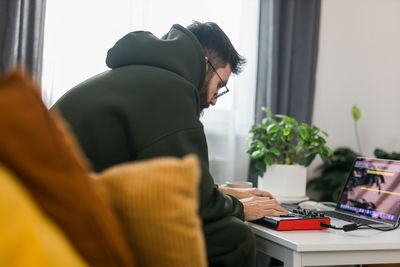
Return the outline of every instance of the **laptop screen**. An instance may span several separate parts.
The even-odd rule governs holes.
[[[378,159],[362,158],[357,158],[354,162],[347,181],[337,204],[337,209],[340,210],[385,221],[389,223],[394,223],[398,220],[400,213],[400,161]]]

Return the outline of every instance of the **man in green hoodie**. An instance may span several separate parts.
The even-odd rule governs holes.
[[[214,23],[202,23],[196,22],[186,28],[179,25],[173,25],[170,31],[160,39],[148,32],[131,32],[118,41],[108,52],[106,63],[111,69],[89,79],[76,86],[64,95],[55,105],[70,125],[95,171],[100,171],[118,163],[164,156],[182,157],[187,154],[194,152],[200,159],[202,175],[200,186],[200,204],[199,213],[202,220],[208,258],[210,266],[255,266],[255,252],[253,235],[243,221],[257,219],[267,215],[288,214],[269,193],[254,189],[235,190],[216,186],[209,170],[208,150],[202,123],[199,119],[202,110],[216,104],[218,98],[229,91],[225,86],[231,73],[239,73],[244,60],[236,51],[223,31]]]

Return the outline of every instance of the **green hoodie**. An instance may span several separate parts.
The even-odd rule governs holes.
[[[187,154],[194,153],[200,158],[202,177],[200,184],[200,206],[199,213],[202,219],[210,263],[214,254],[218,256],[218,252],[210,251],[210,247],[224,247],[224,236],[212,236],[215,229],[226,226],[226,223],[219,223],[228,216],[244,220],[243,207],[240,201],[219,191],[209,171],[208,152],[203,126],[199,119],[199,92],[203,84],[206,70],[204,53],[198,40],[190,31],[179,25],[174,25],[166,35],[160,39],[148,32],[131,32],[118,41],[108,52],[106,63],[111,69],[81,83],[65,94],[55,105],[69,123],[95,171],[101,171],[106,168],[119,163],[163,156],[171,156],[182,157]]]

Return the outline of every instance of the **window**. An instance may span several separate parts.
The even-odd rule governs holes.
[[[105,60],[108,49],[112,47],[117,40],[130,31],[141,30],[147,30],[160,37],[168,31],[172,25],[177,23],[187,27],[193,20],[216,22],[224,31],[240,54],[246,57],[247,63],[242,74],[237,77],[231,77],[228,86],[232,92],[219,99],[215,107],[210,108],[201,119],[205,126],[209,144],[210,156],[211,161],[222,161],[223,168],[215,171],[223,176],[233,178],[236,172],[233,167],[235,160],[232,156],[239,152],[234,149],[237,138],[246,138],[250,126],[253,120],[254,106],[254,97],[256,78],[256,57],[258,42],[258,18],[259,0],[221,0],[217,1],[207,0],[200,1],[190,0],[171,0],[167,1],[157,0],[87,0],[83,1],[73,0],[66,1],[60,0],[53,0],[46,3],[45,37],[42,86],[43,90],[43,99],[48,107],[54,104],[66,91],[88,78],[108,69]],[[222,138],[223,142],[215,141]],[[215,178],[220,175],[213,174]]]

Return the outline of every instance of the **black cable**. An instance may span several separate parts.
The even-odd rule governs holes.
[[[397,229],[400,225],[400,223],[397,223],[396,226],[395,226],[391,228],[384,228],[374,227],[370,225],[366,224],[361,224],[358,226],[365,226],[375,230],[384,231],[389,231]]]
[[[343,231],[347,232],[350,231],[358,230],[358,226],[359,227],[357,224],[353,223],[354,224],[348,224],[343,226]]]
[[[346,232],[351,231],[357,230],[358,229],[358,225],[354,223],[355,224],[349,224],[345,225],[342,227],[338,227],[327,223],[321,222],[320,221],[320,226],[329,228],[337,230],[342,230]]]
[[[389,231],[397,229],[400,225],[400,223],[397,223],[396,226],[395,226],[391,228],[382,228],[376,227],[366,224],[354,224],[356,223],[344,225],[343,227],[338,227],[327,223],[321,222],[320,221],[320,226],[329,228],[337,230],[342,230],[346,232],[351,231],[358,230],[360,226],[365,226],[375,230],[384,231]]]

